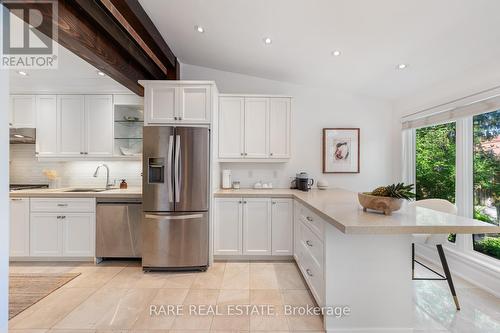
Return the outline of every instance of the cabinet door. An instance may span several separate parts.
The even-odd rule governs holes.
[[[272,199],[272,255],[293,255],[293,199]]]
[[[271,199],[267,198],[243,198],[243,254],[248,255],[271,255]]]
[[[210,123],[211,115],[211,89],[210,85],[188,85],[179,87],[180,98],[178,119],[186,123]]]
[[[219,100],[219,120],[218,125],[219,131],[218,136],[219,134],[219,158],[243,158],[244,148],[244,97],[221,97]]]
[[[34,95],[11,95],[10,97],[11,115],[11,119],[12,127],[19,128],[35,128],[35,119],[36,99]]]
[[[57,139],[58,125],[57,99],[56,95],[37,95],[36,100],[36,154],[40,156],[52,156],[58,153],[58,141]]]
[[[65,156],[78,156],[83,155],[85,150],[84,139],[85,118],[84,115],[84,95],[57,95],[58,105],[59,131],[58,142],[60,150],[58,154]]]
[[[113,100],[111,95],[87,95],[85,98],[85,135],[85,155],[96,157],[113,156]]]
[[[244,158],[268,158],[268,122],[269,100],[268,98],[245,98],[244,135],[244,143]]]
[[[10,257],[23,256],[29,256],[29,245],[30,215],[29,198],[10,198]]]
[[[95,214],[91,213],[73,213],[69,214],[63,214],[61,219],[62,223],[63,242],[62,253],[63,256],[72,257],[93,257],[95,252]]]
[[[269,125],[269,158],[290,158],[290,100],[289,98],[270,98]]]
[[[62,256],[62,233],[61,214],[53,213],[32,213],[30,216],[30,256],[37,256],[46,257],[53,256]]]
[[[214,254],[219,255],[242,255],[242,198],[218,198],[215,200],[214,243]]]
[[[171,123],[177,120],[177,115],[179,107],[179,88],[176,87],[156,85],[146,86],[145,106],[146,114],[146,119],[148,123],[158,124]]]

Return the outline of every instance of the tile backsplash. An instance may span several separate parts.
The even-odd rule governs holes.
[[[110,169],[110,181],[117,180],[117,186],[121,179],[126,179],[129,186],[142,186],[142,180],[141,173],[143,164],[139,161],[74,161],[68,162],[38,161],[35,156],[35,145],[26,145],[18,144],[16,145],[10,145],[10,183],[44,184],[48,184],[48,180],[42,172],[47,169],[56,170],[61,178],[61,186],[66,187],[84,186],[91,187],[104,187],[106,180],[106,174],[105,169],[101,169],[97,178],[92,177],[97,166],[101,163],[106,163]]]

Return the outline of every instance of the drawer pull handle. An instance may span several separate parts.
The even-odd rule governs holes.
[[[310,222],[314,221],[313,220],[313,218],[309,216],[307,216],[306,219]]]
[[[313,247],[313,245],[311,241],[310,240],[306,240],[306,244],[310,247]]]
[[[64,219],[67,217],[65,216],[58,216],[55,218],[60,219]]]
[[[56,205],[59,207],[67,207],[68,205],[69,204],[64,204],[60,203]]]
[[[310,269],[306,269],[306,272],[308,276],[313,277],[313,275]]]

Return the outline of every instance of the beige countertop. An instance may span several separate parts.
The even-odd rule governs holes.
[[[390,217],[382,214],[373,212],[364,212],[358,202],[357,193],[341,189],[313,190],[306,192],[288,189],[240,189],[238,190],[219,190],[214,193],[214,197],[267,197],[294,198],[344,233],[349,234],[439,234],[457,233],[461,234],[484,233],[500,233],[500,227],[469,218],[439,212],[421,207],[411,208],[405,204],[401,210],[394,212]]]
[[[48,198],[96,198],[142,198],[142,187],[130,187],[127,189],[112,189],[99,192],[66,192],[74,188],[46,189],[32,189],[12,191],[8,194],[12,198],[26,197],[41,198],[39,197]]]

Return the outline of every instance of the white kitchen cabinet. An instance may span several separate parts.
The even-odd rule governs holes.
[[[216,90],[214,82],[204,81],[139,81],[145,87],[145,101],[144,99],[146,125],[179,124],[211,124],[211,112],[213,104],[212,100]]]
[[[272,206],[271,210],[272,214],[272,255],[293,255],[293,200],[291,199],[272,198]]]
[[[111,95],[85,95],[85,139],[84,154],[90,157],[109,157],[113,155],[113,127],[113,99]]]
[[[166,86],[157,84],[153,84],[145,88],[145,117],[147,122],[153,124],[173,123],[177,119],[177,114],[179,106],[178,89],[174,86]]]
[[[218,124],[219,132],[219,158],[242,158],[244,154],[244,98],[240,97],[227,97],[225,98],[221,98],[219,104],[219,120]]]
[[[211,117],[211,85],[184,85],[179,87],[180,102],[179,105],[178,120],[189,123],[210,123]]]
[[[62,231],[61,218],[62,214],[58,213],[32,213],[30,217],[30,256],[37,257],[43,257],[62,256],[62,245],[63,238]]]
[[[290,158],[290,141],[291,119],[290,98],[271,98],[269,104],[270,104],[269,111],[269,124],[268,128],[269,146],[269,158]]]
[[[242,202],[242,198],[216,198],[215,203],[214,240],[214,254],[219,255],[242,255],[242,227],[243,221]]]
[[[269,111],[269,98],[245,98],[244,134],[244,143],[244,158],[267,158],[269,153],[268,150],[268,135],[269,131],[268,129],[269,121],[268,123]]]
[[[58,125],[58,142],[59,150],[58,155],[68,157],[84,155],[85,151],[84,139],[85,135],[85,102],[84,95],[58,95],[57,98],[59,124]]]
[[[248,160],[255,162],[280,162],[290,158],[291,144],[291,98],[286,97],[248,96],[224,95],[219,98],[218,133],[219,139],[219,159],[228,162],[240,162]]]
[[[70,213],[68,214],[64,214],[62,220],[62,255],[66,257],[93,257],[95,253],[95,214],[91,213]]]
[[[40,157],[46,157],[55,156],[58,152],[58,126],[57,97],[56,95],[36,95],[36,155]]]
[[[94,257],[95,253],[95,199],[91,198],[32,198],[30,201],[30,256],[37,257]]]
[[[29,198],[10,198],[10,257],[29,256],[30,254],[29,250],[30,234],[30,209]]]
[[[271,232],[271,198],[243,198],[243,255],[271,255]]]
[[[33,95],[10,95],[10,114],[9,126],[16,128],[35,128],[36,116],[35,109],[36,111],[36,97]]]

